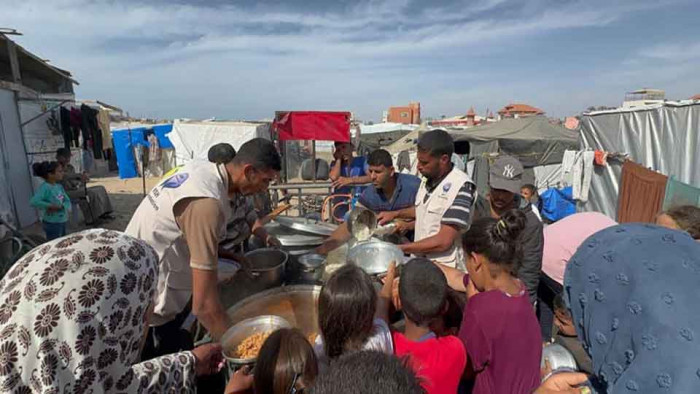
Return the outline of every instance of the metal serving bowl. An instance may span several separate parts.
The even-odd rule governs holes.
[[[361,242],[356,244],[348,251],[347,258],[348,263],[357,265],[370,275],[378,275],[386,273],[391,262],[396,262],[397,266],[403,264],[404,260],[404,253],[395,245],[387,242],[379,241]]]
[[[227,313],[231,320],[235,322],[262,315],[274,315],[283,318],[292,326],[297,328],[306,335],[315,334],[319,332],[318,326],[317,301],[322,286],[306,285],[292,285],[272,289],[252,295],[240,301],[228,309]]]
[[[577,364],[572,354],[564,347],[558,344],[548,344],[543,348],[541,364],[541,368],[545,368],[545,361],[548,361],[551,369],[551,373],[554,373],[566,371],[570,372],[573,371],[577,371]]]
[[[291,324],[282,317],[271,315],[262,315],[241,321],[228,329],[222,337],[221,341],[224,357],[230,362],[235,365],[247,365],[255,363],[256,358],[250,358],[244,359],[236,357],[235,353],[237,346],[247,338],[257,333],[271,332],[283,328],[290,328]]]

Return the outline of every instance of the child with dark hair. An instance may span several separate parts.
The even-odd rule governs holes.
[[[32,164],[34,176],[42,178],[45,182],[40,185],[36,193],[30,200],[30,205],[39,210],[41,219],[46,237],[49,241],[66,235],[66,225],[71,204],[67,193],[59,182],[63,180],[64,171],[62,166],[55,161],[49,162],[46,161]]]
[[[319,360],[319,364],[322,369],[331,361],[347,351],[376,350],[391,354],[393,350],[391,334],[387,322],[376,315],[387,308],[390,301],[378,298],[371,278],[359,267],[348,264],[335,271],[321,289],[318,302],[318,319],[320,334],[317,338],[314,348]]]
[[[684,231],[688,232],[693,239],[700,241],[700,207],[689,205],[683,206],[675,206],[659,214],[656,219],[656,224],[660,226],[672,229]]]
[[[554,341],[567,349],[573,356],[580,371],[588,374],[592,374],[592,362],[578,338],[571,314],[563,299],[563,293],[558,293],[555,297],[553,302],[554,308],[554,323],[557,328],[557,334]]]
[[[444,272],[450,287],[467,293],[468,298],[459,335],[467,349],[469,364],[466,375],[475,377],[473,393],[530,393],[538,387],[540,379],[540,364],[542,352],[542,339],[539,326],[525,286],[517,277],[522,252],[516,240],[525,226],[526,217],[521,210],[513,209],[504,213],[500,219],[486,218],[477,219],[463,236],[463,245],[467,259],[466,264],[469,275],[444,266],[440,267]]]
[[[448,308],[447,294],[448,286],[445,277],[438,266],[426,258],[414,258],[403,266],[398,290],[401,307],[405,316],[405,333],[393,332],[395,354],[400,357],[407,357],[409,365],[417,375],[427,393],[456,393],[467,362],[467,357],[464,346],[458,337],[451,335],[437,337],[432,327],[436,323],[441,324],[443,316]],[[392,289],[395,277],[395,265],[391,264],[379,298],[389,300],[392,294]],[[388,304],[383,315],[388,317]]]
[[[255,393],[264,394],[279,394],[300,393],[308,389],[314,384],[318,371],[317,360],[313,350],[306,337],[297,329],[283,328],[272,333],[265,341],[259,352],[255,367],[255,373],[251,375],[251,369],[247,367],[242,368],[235,372],[226,389],[225,394],[241,393],[246,392],[253,388]]]
[[[424,391],[420,384],[420,379],[406,366],[405,362],[394,356],[375,351],[360,351],[341,356],[333,362],[327,372],[319,376],[315,385],[311,390],[311,394],[423,394]]]

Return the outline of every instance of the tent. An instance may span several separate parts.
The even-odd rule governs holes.
[[[700,187],[700,102],[687,100],[675,102],[667,101],[663,103],[642,107],[585,113],[581,121],[580,137],[582,146],[593,149],[629,154],[630,159],[646,167],[673,177],[677,180],[696,187]],[[597,168],[592,179],[588,203],[580,206],[580,210],[601,212],[613,218],[617,217],[618,195],[621,179],[622,165],[610,161],[606,167]]]
[[[545,179],[556,178],[556,172],[560,171],[562,158],[565,150],[579,150],[578,136],[573,132],[563,127],[551,124],[545,116],[535,116],[522,118],[507,119],[481,126],[460,130],[448,130],[452,136],[459,152],[461,144],[466,143],[469,156],[469,161],[474,160],[474,169],[471,175],[476,184],[479,192],[483,193],[487,190],[489,161],[501,154],[505,154],[517,157],[526,169],[523,179],[524,183],[533,183],[540,189],[545,189],[553,183]]]
[[[551,124],[545,116],[530,117],[504,120],[451,133],[456,143],[466,140],[469,144],[470,158],[475,158],[480,155],[494,153],[506,154],[517,157],[525,167],[532,167],[550,164],[561,163],[564,151],[568,149],[578,149],[577,134],[563,127]]]
[[[270,139],[270,124],[263,122],[205,121],[193,121],[175,120],[172,128],[172,132],[168,135],[175,149],[176,160],[178,165],[182,165],[194,159],[206,159],[209,148],[218,143],[230,143],[237,151],[246,142],[254,138],[263,138]]]

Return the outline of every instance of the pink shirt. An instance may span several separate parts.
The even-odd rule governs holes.
[[[618,224],[615,221],[600,213],[594,212],[585,212],[571,215],[559,221],[544,228],[544,243],[542,269],[544,273],[554,280],[563,285],[564,275],[567,263],[582,243],[590,236],[599,231]]]

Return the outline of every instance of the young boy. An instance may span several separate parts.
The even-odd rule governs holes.
[[[447,309],[447,282],[441,270],[429,260],[416,257],[403,266],[399,286],[399,298],[405,318],[405,333],[392,332],[395,354],[399,357],[407,356],[409,365],[422,381],[422,385],[429,394],[446,393],[456,393],[467,362],[466,351],[460,339],[452,335],[438,338],[431,329],[431,324],[439,321]],[[391,299],[394,270],[393,265],[389,271],[380,296],[386,299]]]
[[[555,342],[566,348],[574,357],[580,371],[588,374],[592,374],[592,361],[584,349],[577,337],[571,314],[564,303],[562,293],[558,293],[553,300],[555,319],[554,323],[558,331]]]

